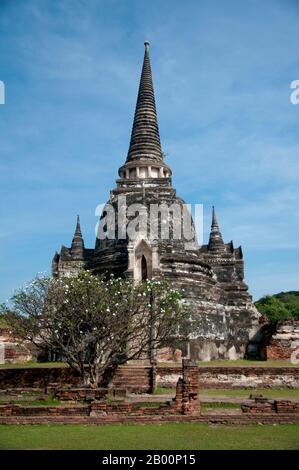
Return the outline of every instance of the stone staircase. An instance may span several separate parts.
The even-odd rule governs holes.
[[[150,393],[150,387],[152,370],[151,367],[147,367],[134,365],[125,365],[118,368],[112,382],[115,388],[126,388],[127,391],[133,393]]]

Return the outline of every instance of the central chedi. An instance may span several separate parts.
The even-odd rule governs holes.
[[[213,359],[235,359],[244,357],[249,342],[258,329],[258,313],[248,292],[248,288],[244,280],[244,264],[241,246],[235,249],[232,242],[224,243],[213,207],[211,231],[207,245],[198,246],[193,221],[184,201],[176,195],[176,191],[172,185],[172,171],[165,162],[161,147],[149,53],[149,43],[145,41],[145,52],[130,143],[126,162],[119,170],[119,179],[116,180],[117,186],[110,194],[110,198],[103,211],[98,226],[98,233],[94,249],[85,249],[78,216],[75,232],[70,249],[62,245],[60,253],[55,254],[52,264],[52,276],[67,275],[75,275],[82,269],[90,269],[96,274],[111,274],[130,277],[138,282],[147,279],[168,279],[175,288],[180,289],[193,314],[198,320],[189,342],[188,353],[192,359],[208,360]]]

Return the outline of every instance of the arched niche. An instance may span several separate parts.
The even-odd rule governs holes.
[[[152,278],[152,249],[148,243],[144,240],[140,240],[137,244],[134,251],[134,279],[139,282],[143,280],[150,279]]]

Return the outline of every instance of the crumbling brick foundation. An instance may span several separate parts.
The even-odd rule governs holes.
[[[243,413],[253,413],[251,414],[259,413],[257,414],[266,413],[270,413],[295,414],[299,413],[299,403],[287,400],[270,400],[262,396],[254,397],[254,403],[250,404],[242,404],[241,407]]]
[[[149,407],[144,406],[140,403],[132,403],[125,400],[126,396],[126,390],[114,388],[113,392],[114,398],[111,400],[107,399],[107,395],[108,389],[102,388],[93,389],[83,388],[73,388],[57,389],[54,396],[61,401],[89,402],[89,404],[84,405],[65,406],[61,405],[57,406],[40,406],[0,405],[0,416],[34,416],[38,415],[63,416],[75,415],[77,413],[87,415],[93,417],[108,416],[148,415],[152,416],[175,415],[186,415],[199,414],[198,388],[198,368],[196,363],[188,360],[183,360],[183,377],[180,377],[177,383],[175,398],[172,401],[164,403],[159,406]]]

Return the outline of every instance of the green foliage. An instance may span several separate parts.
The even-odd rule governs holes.
[[[266,296],[261,299],[255,303],[256,306],[259,312],[267,318],[269,322],[274,323],[278,321],[283,321],[292,317],[287,307],[280,300],[273,296]]]
[[[290,313],[292,318],[299,320],[299,291],[290,291],[288,292],[283,292],[279,293],[274,296],[276,298],[286,305],[286,306]]]
[[[299,320],[299,291],[291,291],[289,292],[283,292],[276,294],[272,296],[266,296],[258,300],[255,304],[260,313],[266,317],[269,321],[273,323],[278,321],[282,321],[286,320],[291,319]]]
[[[0,329],[8,328],[9,326],[7,322],[5,313],[6,309],[6,308],[5,304],[0,304]]]

